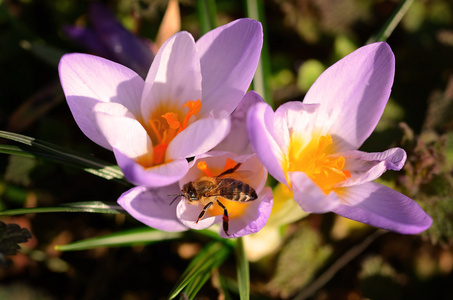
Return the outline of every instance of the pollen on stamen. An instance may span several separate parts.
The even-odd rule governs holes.
[[[202,107],[200,99],[195,101],[190,100],[181,106],[187,107],[189,111],[187,113],[184,117],[182,124],[180,120],[182,116],[181,108],[177,108],[173,111],[165,109],[160,109],[155,112],[161,112],[164,114],[157,114],[160,116],[148,121],[150,130],[148,130],[153,143],[153,157],[152,161],[153,165],[158,165],[164,163],[165,159],[166,151],[171,141],[182,131],[186,128],[191,116],[196,116]]]
[[[209,168],[205,161],[199,161],[197,164],[197,168],[206,174],[206,176],[210,177],[214,177],[209,169]]]
[[[227,158],[225,163],[224,168],[223,170],[225,171],[231,169],[235,167],[237,163],[233,160],[229,158]]]
[[[181,127],[181,125],[179,121],[178,122],[178,118],[177,114],[176,114],[172,112],[168,112],[161,116],[167,121],[167,122],[170,128],[175,129],[180,129]]]
[[[314,139],[304,147],[302,149],[303,142],[297,139],[293,140],[289,152],[289,164],[288,171],[300,171],[306,173],[321,189],[325,194],[329,194],[335,185],[348,179],[351,175],[349,171],[343,170],[345,163],[344,157],[335,157],[329,156],[329,149],[333,144],[333,140],[330,135],[327,134]]]

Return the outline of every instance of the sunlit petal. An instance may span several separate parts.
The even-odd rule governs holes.
[[[385,186],[375,183],[366,183],[361,185],[345,188],[341,197],[343,202],[335,208],[332,211],[344,217],[374,226],[403,234],[416,234],[425,230],[431,226],[432,220],[421,208],[416,202],[400,193],[393,190]]]
[[[254,75],[258,63],[263,41],[263,33],[261,24],[257,21],[249,19],[239,19],[208,32],[197,41],[196,46],[201,59],[201,71],[203,75],[202,88],[203,107],[201,113],[204,115],[212,112],[216,117],[219,112],[224,111],[228,113],[232,113],[248,89]]]
[[[123,66],[105,59],[91,55],[74,53],[64,55],[61,60],[59,66],[60,79],[66,98],[67,102],[78,125],[87,137],[98,144],[110,150],[111,148],[103,136],[97,129],[91,117],[93,107],[100,102],[114,102],[119,103],[126,107],[130,112],[136,116],[140,114],[140,98],[144,83],[142,79],[133,71]]]
[[[152,117],[150,114],[162,107],[169,109],[181,108],[189,100],[195,101],[201,99],[201,79],[200,60],[195,48],[195,43],[192,36],[186,32],[179,32],[166,41],[155,57],[145,82],[142,96],[141,109],[144,120],[148,120]],[[169,110],[161,112],[164,113]]]
[[[276,132],[274,129],[274,114],[271,107],[265,103],[259,103],[250,108],[247,117],[247,128],[251,144],[260,159],[269,172],[274,178],[283,183],[286,183],[286,178],[281,165],[285,162],[285,153],[283,153],[280,145],[276,142],[278,135],[284,135],[286,132]]]
[[[133,217],[144,224],[157,229],[171,232],[184,231],[189,229],[179,221],[176,215],[176,204],[174,203],[170,206],[171,199],[171,195],[179,192],[177,184],[153,190],[142,186],[135,187],[127,191],[120,196],[117,203],[120,205]]]
[[[338,146],[341,151],[356,149],[365,141],[374,129],[381,116],[390,94],[393,82],[395,65],[394,56],[387,43],[375,43],[360,48],[339,61],[326,70],[316,81],[309,90],[303,103],[321,103],[320,111],[321,116],[317,125],[325,132],[338,137]]]

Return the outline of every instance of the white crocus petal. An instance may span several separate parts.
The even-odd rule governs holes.
[[[305,104],[301,102],[294,101],[292,102],[288,102],[280,106],[275,112],[275,122],[274,127],[275,132],[280,132],[281,134],[275,136],[279,145],[281,146],[283,153],[288,153],[288,149],[292,138],[297,137],[308,144],[311,140],[314,132],[316,128],[314,127],[317,122],[317,112],[320,106],[319,104]]]
[[[146,131],[143,127],[132,115],[125,107],[120,104],[112,103],[103,103],[97,105],[94,109],[93,116],[97,127],[112,147],[117,149],[130,158],[137,158],[143,155],[147,155],[152,157],[153,150],[152,143]]]
[[[176,204],[170,205],[171,199],[170,195],[178,192],[178,187],[177,183],[172,185],[153,190],[142,186],[135,187],[127,191],[120,196],[117,203],[121,206],[133,217],[144,224],[157,229],[171,232],[184,231],[188,229],[176,218]]]
[[[224,116],[221,118],[208,118],[200,119],[190,125],[176,136],[170,143],[166,152],[166,160],[181,159],[181,158],[192,157],[208,151],[217,145],[228,133],[230,129],[230,120],[229,116]]]
[[[148,120],[152,117],[151,114],[162,107],[169,109],[182,108],[185,103],[190,100],[195,101],[201,98],[201,77],[200,60],[195,48],[195,43],[192,36],[186,32],[179,32],[166,41],[155,57],[145,82],[145,86],[143,90],[141,106],[142,114],[144,120]]]
[[[224,238],[234,238],[244,236],[250,234],[256,233],[262,229],[265,225],[271,213],[273,201],[272,195],[272,191],[270,188],[266,188],[258,195],[258,199],[244,204],[247,205],[243,214],[239,217],[234,218],[230,218],[229,225],[228,235],[227,236],[222,226],[219,231],[219,235]]]
[[[188,170],[188,164],[186,159],[174,160],[160,165],[154,166],[150,168],[146,168],[139,164],[136,160],[132,159],[119,151],[115,148],[113,148],[116,161],[123,172],[127,180],[136,185],[140,185],[152,188],[156,188],[172,184],[176,182],[186,174]]]
[[[327,196],[304,172],[289,172],[288,174],[290,179],[295,200],[305,212],[312,213],[325,213],[330,211],[339,205],[341,201],[339,197],[334,192],[330,192]]]
[[[196,222],[203,208],[198,205],[193,205],[186,201],[183,200],[178,203],[177,208],[177,215],[180,222],[189,228],[199,230],[208,228],[217,223],[222,222],[222,215],[214,216],[210,216],[207,212],[203,217],[203,218]]]
[[[343,156],[346,162],[344,169],[351,173],[351,177],[345,181],[337,185],[337,187],[343,187],[361,184],[372,181],[380,177],[385,171],[390,170],[399,171],[403,167],[407,157],[406,152],[400,148],[393,148],[383,152],[369,153],[358,151],[350,151],[337,154],[339,156]]]
[[[84,134],[93,141],[103,147],[111,150],[111,148],[103,136],[98,132],[93,120],[90,116],[95,105],[102,102],[108,102],[119,103],[123,105],[136,116],[140,116],[140,109],[141,93],[143,89],[144,83],[143,79],[133,71],[119,64],[96,56],[85,54],[74,53],[64,55],[60,61],[59,66],[59,71],[60,79],[66,98],[68,104],[75,120]]]

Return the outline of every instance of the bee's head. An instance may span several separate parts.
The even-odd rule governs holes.
[[[197,201],[199,200],[195,187],[193,186],[193,182],[188,182],[188,183],[184,185],[182,190],[182,194],[189,202],[193,201]]]

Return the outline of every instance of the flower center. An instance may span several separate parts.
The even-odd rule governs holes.
[[[162,164],[165,160],[165,156],[166,150],[170,142],[182,131],[187,127],[191,116],[196,116],[201,108],[201,102],[199,99],[195,101],[188,101],[182,106],[188,108],[188,112],[184,116],[180,113],[168,111],[159,116],[149,120],[150,136],[153,142],[153,165]]]
[[[318,140],[314,138],[305,147],[301,138],[292,136],[288,153],[288,162],[286,172],[298,171],[306,173],[323,191],[326,195],[330,193],[335,185],[345,180],[351,176],[349,171],[343,170],[345,162],[344,157],[332,157],[328,155],[327,147],[333,144],[331,136],[327,134],[323,136],[320,136]]]
[[[238,217],[242,215],[249,203],[240,202],[229,200],[225,197],[219,196],[218,199],[227,209],[230,219]],[[215,177],[219,182],[223,177],[213,176],[211,171],[205,161],[199,161],[197,164],[197,168],[201,170],[206,176],[211,177]],[[223,215],[223,208],[218,205],[213,196],[210,200],[215,203],[208,209],[207,213],[212,216]],[[237,164],[233,159],[227,158],[224,166],[222,170],[218,170],[219,175],[227,170],[234,168]],[[226,194],[230,191],[226,190],[218,190],[218,195]],[[235,178],[234,172],[224,178]],[[201,203],[204,207],[207,203]],[[235,188],[232,185],[231,189]]]

